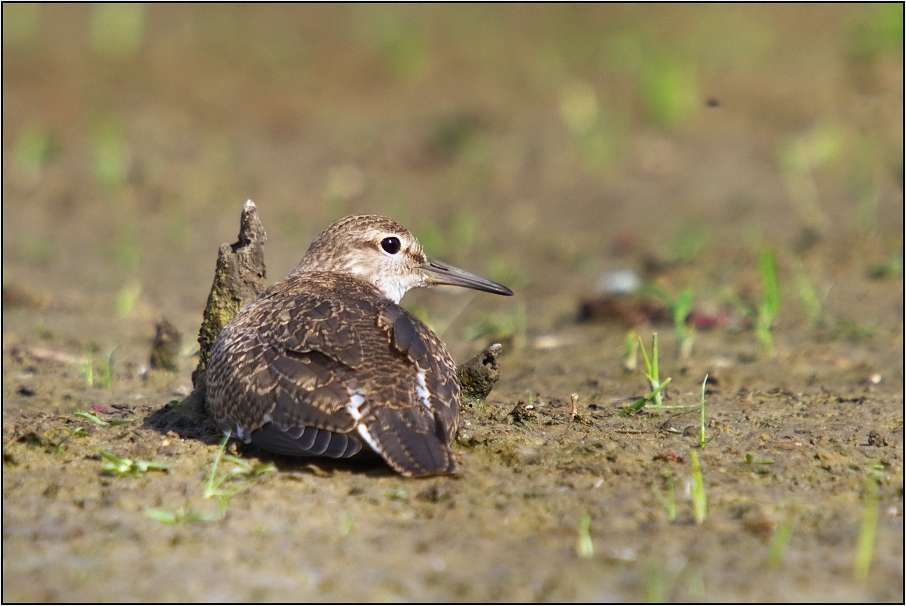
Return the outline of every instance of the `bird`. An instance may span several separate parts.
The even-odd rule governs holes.
[[[245,307],[221,330],[211,347],[207,375],[207,401],[215,423],[225,434],[262,450],[281,455],[347,458],[360,452],[364,444],[381,456],[392,469],[403,476],[420,477],[454,473],[458,468],[451,446],[459,426],[460,389],[455,364],[442,340],[399,302],[409,289],[447,284],[511,297],[514,293],[506,286],[426,256],[419,241],[397,221],[378,215],[355,215],[333,222],[313,241],[300,263],[282,280],[267,289]]]

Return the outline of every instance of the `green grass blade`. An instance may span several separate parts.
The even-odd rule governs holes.
[[[874,478],[868,477],[865,483],[865,493],[863,499],[863,516],[854,559],[854,574],[859,581],[867,580],[873,555],[876,536],[878,515],[878,487]]]
[[[705,433],[705,398],[706,386],[708,379],[707,373],[702,384],[701,398],[700,429],[699,447],[703,449],[707,441]]]
[[[767,560],[767,564],[770,569],[777,569],[782,562],[784,553],[792,533],[794,518],[793,514],[789,513],[778,527],[774,531],[771,541]]]
[[[692,461],[693,477],[690,489],[694,517],[697,524],[701,525],[705,520],[707,513],[707,504],[705,491],[703,481],[703,476],[697,453],[693,448],[690,452]]]
[[[590,524],[591,520],[590,516],[586,512],[579,520],[577,527],[577,542],[576,549],[577,555],[581,558],[591,558],[594,554],[594,549],[590,533]]]

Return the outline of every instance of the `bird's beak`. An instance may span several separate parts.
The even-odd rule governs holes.
[[[514,294],[508,287],[458,268],[429,258],[426,263],[422,264],[421,268],[425,275],[427,282],[431,285],[452,285],[502,295],[510,296]]]

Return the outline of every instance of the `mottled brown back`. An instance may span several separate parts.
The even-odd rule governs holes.
[[[459,390],[454,364],[441,340],[413,315],[389,299],[369,283],[349,275],[314,271],[294,274],[263,293],[222,330],[211,350],[208,372],[208,400],[214,417],[220,428],[245,441],[282,454],[320,454],[324,456],[351,456],[366,442],[401,474],[415,476],[451,473],[457,468],[450,448],[459,420]]]

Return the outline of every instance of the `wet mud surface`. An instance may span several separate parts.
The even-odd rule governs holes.
[[[137,17],[98,14],[88,7],[48,7],[9,15],[4,4],[3,185],[3,597],[4,601],[345,601],[378,600],[565,601],[901,601],[903,597],[903,34],[878,7],[220,7],[149,7]],[[267,232],[268,285],[291,270],[320,229],[346,213],[389,214],[410,228],[433,255],[513,287],[513,299],[436,290],[408,294],[403,302],[432,324],[460,364],[493,342],[501,342],[500,379],[486,401],[466,404],[457,442],[458,474],[420,480],[398,477],[376,457],[344,462],[282,458],[231,445],[210,479],[221,436],[196,408],[176,406],[191,393],[199,330],[220,244],[235,241],[242,203],[253,198]],[[690,408],[625,410],[651,390],[641,368],[625,371],[630,331],[647,345],[657,331],[664,405]],[[755,330],[766,289],[758,261],[766,248],[775,253],[780,299],[769,352]],[[584,313],[622,270],[630,270],[648,289]],[[175,372],[149,366],[156,328],[164,318],[168,343],[181,333]],[[692,351],[683,356],[670,305],[691,290]],[[696,459],[707,511],[694,505]],[[700,402],[706,374],[703,447]]]

